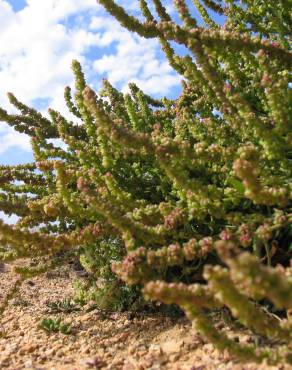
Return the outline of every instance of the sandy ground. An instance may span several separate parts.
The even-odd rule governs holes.
[[[72,297],[73,293],[72,282],[78,273],[67,267],[37,277],[27,281],[23,284],[19,292],[10,302],[0,319],[0,369],[66,369],[73,370],[82,369],[145,370],[172,369],[177,370],[230,369],[234,370],[253,369],[261,370],[266,369],[292,369],[288,366],[270,367],[266,365],[246,364],[242,365],[231,359],[227,353],[220,354],[211,344],[206,342],[192,329],[189,321],[185,318],[174,319],[160,315],[149,315],[129,312],[123,313],[116,313],[106,312],[96,309],[86,312],[90,306],[68,313],[59,312],[51,313],[47,303]],[[43,318],[61,318],[63,322],[72,324],[72,332],[68,335],[60,333],[48,333],[39,327]],[[8,266],[2,264],[0,270],[0,303],[4,299],[16,277]],[[240,341],[252,341],[251,335],[241,329],[240,333],[231,333]],[[218,321],[218,331],[224,326]]]

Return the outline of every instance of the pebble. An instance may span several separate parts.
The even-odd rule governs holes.
[[[181,346],[182,348],[183,343],[182,341],[176,342],[178,341],[168,341],[170,342],[166,342],[161,345],[162,351],[168,354],[176,352],[180,352]]]
[[[33,363],[32,360],[27,360],[27,362],[26,360],[24,364],[25,368],[29,368],[33,367]]]
[[[122,370],[137,370],[137,367],[135,365],[135,363],[134,363],[128,359],[127,361],[126,359],[123,365]]]
[[[28,280],[27,279],[26,284],[30,286],[35,286],[35,282],[31,281],[33,280]]]
[[[22,355],[24,355],[26,353],[31,353],[38,347],[37,345],[27,344],[23,346],[22,346],[20,350],[19,349],[19,354]]]
[[[180,357],[180,356],[177,352],[176,354],[172,354],[169,356],[169,360],[170,362],[174,362],[178,360]]]
[[[80,363],[82,365],[84,365],[90,368],[94,368],[97,369],[102,368],[105,364],[105,363],[100,357],[94,356],[96,357],[86,358],[81,360]]]
[[[136,352],[136,348],[133,346],[129,346],[128,349],[129,354],[134,354]]]
[[[5,358],[5,356],[1,362],[0,360],[0,368],[9,366],[10,361],[9,358]]]

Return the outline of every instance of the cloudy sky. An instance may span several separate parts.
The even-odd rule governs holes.
[[[88,81],[95,89],[99,88],[101,79],[106,76],[113,85],[125,91],[128,82],[134,81],[145,91],[158,96],[166,96],[173,97],[177,95],[180,85],[180,78],[171,70],[155,40],[146,40],[130,33],[124,29],[93,0],[0,0],[0,106],[11,111],[6,95],[8,91],[13,92],[18,99],[45,112],[49,106],[66,113],[63,98],[63,92],[66,85],[74,86],[70,66],[72,59],[78,59],[82,64]],[[28,138],[24,135],[16,133],[4,123],[0,121],[0,163],[11,164],[30,161],[32,157]],[[119,3],[124,5],[134,14],[139,12],[137,0],[120,0]],[[165,0],[164,4],[172,3]]]

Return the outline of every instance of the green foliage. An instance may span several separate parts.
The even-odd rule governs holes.
[[[265,359],[270,363],[286,362],[290,364],[292,331],[292,325],[290,320],[281,320],[255,301],[262,301],[265,296],[272,305],[280,310],[292,308],[292,269],[278,270],[262,265],[257,258],[249,253],[241,253],[232,242],[218,241],[215,246],[221,259],[228,267],[206,265],[204,269],[204,276],[208,285],[195,284],[187,285],[181,283],[177,284],[173,283],[169,284],[161,281],[154,281],[147,283],[143,292],[152,299],[158,299],[166,303],[177,303],[183,308],[198,330],[219,349],[225,349],[244,362],[251,361],[260,362]],[[257,334],[272,341],[279,346],[272,348],[257,348],[257,345],[243,345],[230,340],[224,332],[218,332],[212,320],[206,313],[206,309],[221,308],[225,306],[228,307],[234,317],[238,319],[241,324],[251,329]]]
[[[55,319],[51,318],[45,318],[41,321],[40,325],[40,329],[41,328],[49,333],[54,332],[61,332],[62,334],[66,334],[66,335],[71,333],[72,328],[70,324],[62,323],[60,318]]]
[[[288,1],[242,1],[192,0],[200,15],[203,26],[193,17],[191,9],[184,0],[173,1],[181,21],[175,24],[160,0],[153,1],[157,13],[152,13],[145,0],[139,2],[145,22],[130,15],[112,0],[98,0],[125,27],[143,37],[158,39],[171,66],[183,77],[181,95],[176,99],[153,99],[133,84],[129,84],[130,94],[122,94],[105,80],[101,91],[97,94],[87,85],[80,64],[74,60],[72,66],[76,81],[74,97],[69,86],[65,90],[65,98],[69,111],[77,117],[73,123],[51,108],[47,119],[9,94],[10,101],[21,113],[12,115],[0,108],[0,119],[31,138],[35,161],[26,165],[0,167],[0,209],[6,213],[19,215],[19,221],[13,226],[0,222],[1,259],[10,261],[23,257],[38,257],[41,264],[33,268],[17,268],[22,277],[32,276],[54,267],[56,263],[53,256],[64,251],[73,251],[80,255],[81,262],[91,275],[90,280],[77,290],[78,301],[83,302],[93,299],[102,307],[127,309],[140,303],[139,288],[144,286],[144,293],[149,297],[167,303],[175,303],[184,309],[198,330],[220,349],[226,349],[243,361],[289,362],[291,358],[291,261],[292,178],[291,29],[291,13]],[[253,346],[240,345],[215,329],[214,323],[204,314],[204,309],[216,309],[228,306],[233,316],[254,332],[279,342],[281,347],[261,351]],[[217,25],[212,18],[210,10],[227,17],[224,26]],[[184,56],[174,53],[173,43],[183,45],[187,51]],[[272,312],[283,312],[280,321],[266,311],[267,301]],[[61,148],[51,139],[60,139],[67,146]]]
[[[100,240],[98,243],[94,243],[81,247],[79,251],[81,264],[90,275],[86,282],[77,281],[75,284],[75,294],[74,299],[83,305],[90,301],[95,301],[99,308],[120,311],[137,308],[143,304],[143,300],[138,287],[126,286],[113,272],[111,268],[112,263],[121,261],[125,254],[124,246],[122,242],[119,238],[109,237],[109,238]]]
[[[73,300],[69,298],[65,298],[65,299],[52,302],[47,302],[47,305],[50,311],[50,313],[59,313],[61,312],[66,313],[70,313],[75,311],[79,311],[80,309]]]
[[[94,301],[99,309],[114,311],[136,310],[143,307],[144,303],[143,297],[141,295],[140,288],[136,286],[128,286],[115,276],[111,279],[98,282],[92,277],[83,282],[79,281],[75,281],[74,288],[75,288],[74,301],[78,303],[82,306],[91,301]]]
[[[120,261],[124,255],[124,249],[123,244],[121,240],[117,238],[113,238],[109,237],[108,239],[104,239],[97,243],[88,245],[81,247],[80,252],[80,261],[85,270],[93,274],[96,278],[105,279],[109,279],[114,276],[110,268],[111,263],[115,261]]]

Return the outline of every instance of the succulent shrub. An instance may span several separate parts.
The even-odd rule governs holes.
[[[80,309],[76,304],[73,299],[69,298],[64,298],[63,300],[51,301],[46,302],[46,304],[49,309],[50,313],[61,313],[59,312],[69,313],[80,310]]]
[[[145,0],[139,1],[145,22],[130,15],[112,0],[98,0],[126,29],[148,38],[158,38],[170,64],[182,77],[182,91],[177,99],[153,99],[134,84],[129,84],[130,94],[122,94],[104,79],[102,91],[96,93],[87,85],[79,63],[75,60],[72,65],[76,81],[74,99],[70,87],[65,88],[65,100],[70,111],[76,118],[74,123],[50,108],[48,118],[17,100],[13,94],[9,94],[10,101],[21,113],[12,115],[1,109],[0,118],[19,131],[30,135],[35,161],[26,165],[0,167],[0,207],[5,213],[20,216],[15,226],[0,223],[1,259],[8,261],[30,256],[39,257],[40,265],[33,268],[19,267],[15,270],[25,277],[45,271],[56,264],[55,253],[75,250],[81,255],[81,261],[98,283],[107,282],[115,288],[102,290],[115,295],[117,287],[133,286],[134,291],[142,287],[146,297],[168,303],[175,303],[184,309],[198,330],[220,349],[226,349],[243,361],[292,362],[291,341],[292,279],[291,275],[292,191],[291,50],[291,11],[289,1],[247,0],[192,0],[201,17],[200,23],[194,16],[191,6],[183,0],[172,1],[181,20],[175,23],[160,0],[153,0],[155,15]],[[278,345],[263,349],[235,342],[224,333],[218,332],[205,313],[227,305],[234,317],[251,330],[267,338]],[[224,18],[224,26],[217,24],[211,16],[215,12]],[[184,46],[186,52],[178,55],[175,43]],[[57,146],[53,139],[61,139],[65,146]]]
[[[70,334],[72,329],[70,324],[62,323],[60,318],[55,319],[51,318],[45,318],[41,321],[40,325],[40,329],[41,328],[49,333],[54,332],[60,332],[63,334]]]

